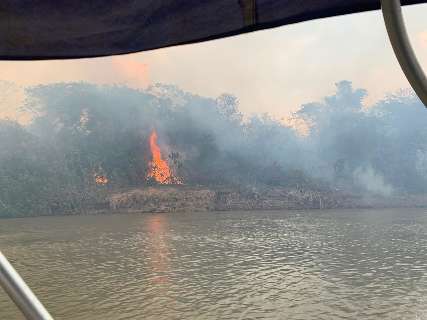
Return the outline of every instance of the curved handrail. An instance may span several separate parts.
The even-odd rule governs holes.
[[[422,102],[427,108],[427,79],[425,74],[417,59],[408,37],[402,13],[401,4],[400,0],[381,0],[382,11],[389,38],[393,48],[394,52],[403,71],[410,84]]]

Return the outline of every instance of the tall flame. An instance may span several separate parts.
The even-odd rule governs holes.
[[[164,160],[162,158],[160,149],[157,143],[157,133],[154,129],[150,135],[149,142],[150,148],[152,156],[152,160],[148,163],[148,171],[147,178],[152,178],[160,184],[183,184],[180,180],[173,176],[170,168],[167,162]]]

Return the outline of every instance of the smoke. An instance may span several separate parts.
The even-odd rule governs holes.
[[[3,118],[11,119],[21,123],[28,123],[30,120],[28,115],[22,113],[19,107],[21,106],[25,98],[24,89],[20,87],[13,83],[4,81],[0,81],[0,119]]]
[[[353,174],[356,185],[357,185],[370,192],[375,195],[389,196],[393,193],[393,188],[385,183],[383,177],[379,174],[375,172],[371,165],[366,167],[360,167],[355,170]]]
[[[128,57],[124,58],[125,57],[117,58],[113,57],[111,61],[115,72],[119,80],[126,79],[125,84],[131,87],[136,88],[146,88],[150,82],[149,79],[148,68],[147,64],[141,62]]]
[[[381,195],[426,193],[427,188],[427,113],[420,102],[412,93],[400,92],[386,97],[373,106],[364,107],[362,102],[367,93],[364,89],[355,89],[349,81],[336,83],[336,92],[320,101],[304,104],[293,116],[294,121],[307,127],[303,135],[289,123],[284,123],[265,114],[257,114],[246,118],[239,112],[239,100],[231,94],[224,94],[215,99],[200,96],[185,92],[174,86],[159,84],[142,89],[135,89],[124,86],[101,86],[85,83],[63,83],[27,88],[25,104],[21,107],[32,114],[31,123],[23,125],[12,121],[0,121],[0,198],[4,206],[12,207],[20,205],[23,194],[28,201],[28,207],[35,207],[36,201],[41,205],[47,200],[60,204],[62,200],[94,189],[93,172],[101,172],[108,180],[108,187],[116,188],[145,185],[147,174],[147,165],[151,157],[148,142],[150,133],[155,128],[163,158],[167,160],[184,183],[192,185],[224,185],[245,186],[256,185],[315,188],[337,188],[355,192]],[[72,205],[78,205],[82,200],[77,198]]]

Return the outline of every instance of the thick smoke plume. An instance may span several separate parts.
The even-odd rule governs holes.
[[[332,190],[343,190],[356,193],[369,193],[387,196],[394,194],[418,194],[427,192],[427,113],[416,96],[404,92],[389,96],[372,107],[363,107],[362,103],[366,90],[353,88],[349,81],[337,83],[336,93],[320,101],[304,105],[293,115],[295,119],[306,124],[310,130],[303,136],[294,128],[264,114],[246,118],[240,113],[238,101],[233,95],[225,94],[215,99],[198,96],[167,85],[155,85],[143,90],[137,90],[122,86],[100,86],[84,83],[66,83],[28,88],[23,108],[32,114],[32,122],[24,126],[9,120],[0,120],[0,215],[76,210],[111,190],[144,186],[154,182],[147,180],[147,164],[151,161],[148,141],[151,131],[156,130],[162,154],[173,170],[186,185],[229,186],[239,187],[258,186],[275,186]],[[105,183],[97,184],[94,177],[105,177]]]

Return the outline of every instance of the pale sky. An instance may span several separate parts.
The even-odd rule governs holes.
[[[101,84],[119,83],[142,88],[158,82],[178,85],[183,89],[199,95],[215,97],[225,92],[236,95],[240,101],[240,108],[245,114],[267,112],[277,118],[286,117],[304,103],[318,100],[334,91],[334,83],[341,80],[351,80],[355,87],[367,88],[369,95],[366,104],[370,104],[390,93],[409,86],[397,63],[387,37],[381,13],[377,11],[306,22],[230,38],[197,44],[113,57],[62,61],[0,62],[0,81],[12,82],[18,87],[59,82],[86,81]],[[404,8],[408,30],[421,64],[427,72],[427,5],[416,5]],[[5,90],[0,85],[0,108],[10,110],[15,107],[18,94]]]

